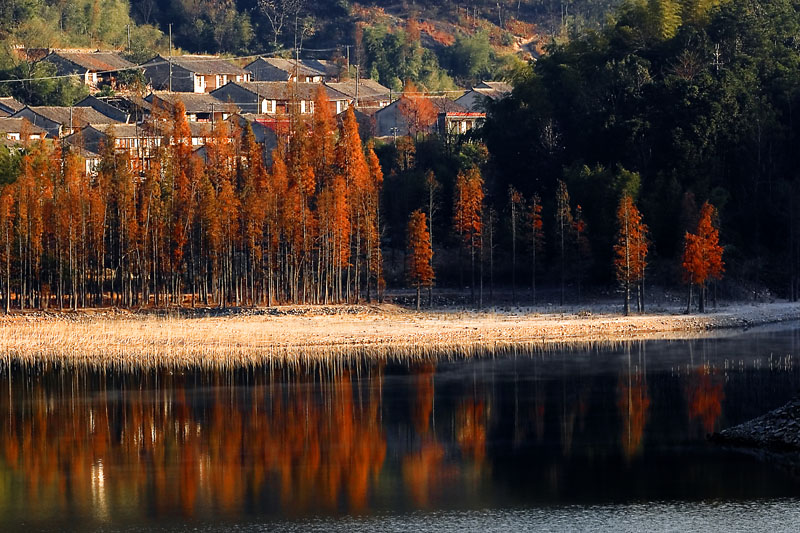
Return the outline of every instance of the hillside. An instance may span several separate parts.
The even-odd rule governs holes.
[[[462,4],[451,2],[405,2],[370,0],[358,3],[339,0],[182,0],[167,2],[150,0],[7,0],[0,5],[0,43],[4,44],[0,57],[0,68],[11,69],[16,63],[10,50],[18,46],[47,48],[58,47],[109,48],[124,49],[131,60],[139,62],[167,49],[171,24],[174,48],[193,53],[220,53],[240,56],[267,53],[286,53],[298,46],[306,57],[341,57],[361,66],[370,75],[398,88],[407,77],[431,90],[469,84],[481,78],[502,76],[515,68],[515,58],[526,59],[540,54],[546,44],[588,27],[596,27],[620,0],[574,0],[570,1],[516,0],[495,1],[477,0]],[[28,73],[18,72],[0,77],[19,77]]]

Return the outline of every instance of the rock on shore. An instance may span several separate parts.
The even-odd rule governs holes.
[[[796,398],[783,406],[742,424],[724,430],[711,436],[711,440],[721,444],[780,452],[795,452],[800,451],[800,398]]]

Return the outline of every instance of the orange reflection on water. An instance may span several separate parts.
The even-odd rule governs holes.
[[[386,456],[386,442],[380,421],[380,387],[358,388],[346,371],[314,387],[299,380],[283,386],[270,386],[265,375],[247,388],[223,388],[224,379],[218,375],[200,391],[187,389],[181,377],[160,377],[158,388],[130,386],[113,396],[86,389],[86,382],[77,376],[68,378],[61,386],[47,386],[34,380],[24,388],[14,388],[18,395],[0,394],[0,412],[8,413],[0,430],[1,469],[11,473],[10,485],[23,493],[11,491],[0,495],[0,499],[17,498],[19,506],[34,508],[37,501],[46,501],[53,507],[100,517],[110,506],[147,508],[154,516],[178,507],[187,517],[202,509],[238,513],[266,491],[277,491],[282,510],[290,514],[313,509],[346,507],[351,510],[366,509]],[[190,402],[189,395],[200,395]]]
[[[706,434],[713,433],[722,411],[722,402],[725,398],[724,389],[724,377],[715,374],[707,368],[702,367],[697,369],[689,381],[687,393],[689,414],[690,419],[699,420]]]
[[[486,406],[484,400],[470,399],[462,402],[458,410],[456,421],[456,439],[463,456],[470,459],[477,466],[481,466],[485,460],[486,454],[487,429],[486,427],[487,419]]]
[[[626,459],[630,460],[641,451],[645,426],[647,422],[649,408],[651,402],[644,377],[639,371],[620,375],[618,386],[618,406],[622,420],[622,433],[620,438],[623,452]]]
[[[431,438],[424,438],[417,450],[407,454],[403,457],[401,469],[403,481],[406,490],[415,506],[424,508],[429,506],[431,501],[431,492],[440,486],[442,481],[446,475],[444,471],[452,468],[444,463],[445,454],[443,446],[437,441]]]
[[[411,416],[416,432],[420,435],[426,435],[429,430],[431,417],[434,405],[434,384],[435,364],[423,364],[412,368],[414,394],[412,411]]]

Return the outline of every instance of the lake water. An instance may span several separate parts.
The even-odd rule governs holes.
[[[625,531],[750,530],[795,531],[800,527],[800,482],[780,468],[743,453],[723,449],[706,442],[706,434],[739,423],[786,403],[800,389],[800,328],[782,327],[702,340],[638,342],[612,349],[588,349],[492,359],[413,365],[384,364],[343,369],[316,368],[305,371],[266,369],[229,372],[155,372],[127,374],[13,368],[0,379],[0,530],[91,529],[108,531],[150,529],[273,531],[469,531],[548,530]]]

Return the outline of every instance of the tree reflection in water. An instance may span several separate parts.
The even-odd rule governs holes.
[[[716,370],[704,365],[696,369],[689,380],[687,389],[689,416],[691,420],[699,420],[706,435],[713,433],[722,412],[722,402],[725,396],[724,391],[724,376],[720,375]]]
[[[351,374],[345,371],[324,380],[320,388],[300,379],[275,387],[264,374],[248,387],[223,387],[225,375],[217,374],[208,379],[201,392],[194,383],[189,391],[183,377],[159,376],[158,388],[145,376],[141,387],[128,384],[112,396],[104,388],[89,393],[87,376],[62,376],[61,387],[39,380],[2,396],[0,408],[8,414],[0,438],[3,464],[24,485],[26,503],[48,500],[60,508],[80,508],[88,514],[95,514],[112,503],[118,507],[145,507],[158,514],[178,507],[188,517],[200,506],[211,506],[218,511],[233,512],[247,508],[262,491],[278,491],[281,507],[289,513],[343,506],[350,512],[365,508],[386,457],[386,442],[380,420],[380,368],[366,391],[351,382]]]
[[[638,343],[638,363],[633,363],[631,357],[631,345],[626,346],[627,358],[627,371],[621,374],[618,381],[618,406],[622,420],[622,433],[620,439],[625,460],[630,461],[641,452],[643,442],[644,430],[647,420],[651,400],[648,391],[644,367],[645,363],[645,357],[642,344]]]
[[[683,496],[707,498],[787,491],[762,469],[721,456],[705,441],[705,433],[718,429],[724,411],[726,425],[742,422],[790,399],[800,384],[799,366],[765,356],[731,366],[730,353],[759,348],[736,339],[711,343],[629,343],[612,350],[529,355],[525,357],[412,365],[403,363],[268,370],[108,373],[15,368],[0,386],[0,517],[18,524],[91,519],[100,524],[133,525],[166,519],[227,522],[380,513],[401,509],[486,508],[507,497],[511,503],[596,501]],[[767,354],[779,351],[781,345],[770,342]],[[693,356],[697,345],[704,349],[702,357]]]

